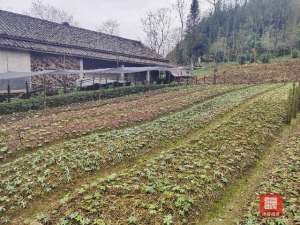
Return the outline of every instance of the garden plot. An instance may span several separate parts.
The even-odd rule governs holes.
[[[273,62],[269,64],[254,64],[242,65],[228,64],[224,64],[217,73],[217,83],[238,84],[254,84],[283,82],[287,82],[298,81],[298,77],[300,72],[300,59],[290,59],[281,61]],[[205,83],[213,83],[213,72],[206,77]]]
[[[151,96],[141,96],[137,99],[132,101],[119,102],[114,104],[104,105],[100,107],[92,107],[86,108],[84,104],[83,107],[68,111],[43,115],[44,114],[31,115],[23,119],[5,122],[1,123],[0,128],[0,136],[2,132],[3,141],[0,139],[2,146],[0,150],[0,157],[9,158],[13,156],[15,151],[36,148],[63,139],[81,136],[94,131],[105,130],[116,128],[139,122],[151,120],[161,115],[188,107],[193,104],[198,103],[212,97],[237,89],[244,87],[242,86],[217,86],[205,87],[194,86]]]
[[[175,224],[193,224],[195,218],[202,214],[212,201],[218,198],[226,188],[234,179],[238,178],[254,164],[266,145],[270,142],[283,126],[286,113],[286,104],[288,88],[284,87],[256,98],[246,105],[235,111],[233,115],[219,124],[209,129],[204,133],[195,134],[193,138],[179,146],[167,150],[151,160],[146,160],[129,169],[122,170],[117,174],[112,174],[108,177],[96,180],[89,185],[81,187],[72,194],[61,200],[61,206],[51,210],[49,214],[39,215],[40,221],[49,224],[164,224],[168,225]]]
[[[4,115],[0,115],[0,123],[8,123],[23,119],[29,117],[40,117],[63,112],[72,111],[82,110],[82,108],[88,109],[91,108],[98,107],[111,104],[130,101],[137,100],[145,95],[149,96],[148,97],[173,91],[183,90],[190,89],[194,89],[196,86],[172,86],[166,87],[161,89],[145,91],[140,93],[131,94],[123,96],[106,99],[90,100],[92,101],[72,103],[67,105],[50,108],[47,108],[47,110],[33,110],[25,112],[20,112],[12,114]]]
[[[279,85],[263,85],[248,88],[228,93],[192,107],[186,110],[169,115],[148,123],[130,128],[119,130],[114,130],[104,133],[95,133],[76,139],[43,148],[31,154],[0,166],[0,195],[5,196],[6,200],[1,203],[2,210],[1,215],[4,221],[5,216],[18,210],[23,208],[30,207],[30,203],[35,199],[48,193],[54,192],[65,185],[70,186],[76,180],[83,176],[87,176],[100,169],[124,162],[124,160],[131,159],[144,154],[152,150],[172,142],[176,139],[180,138],[194,130],[202,128],[219,116],[235,108],[244,101],[261,93],[279,87]]]
[[[21,120],[25,118],[34,117],[49,116],[53,114],[70,111],[76,111],[82,109],[83,107],[86,109],[103,106],[109,104],[118,103],[124,101],[136,100],[138,99],[145,94],[145,91],[141,93],[133,94],[120,97],[113,98],[100,100],[97,100],[85,102],[74,103],[67,105],[50,108],[48,108],[45,110],[32,110],[25,112],[17,112],[17,113],[1,115],[0,118],[0,122],[9,124],[14,122],[17,120]],[[166,88],[157,90],[153,90],[146,93],[151,96],[171,91],[176,91],[180,87],[174,87],[170,88]]]
[[[120,102],[136,100],[145,95],[149,96],[153,96],[158,94],[162,94],[167,92],[176,91],[184,89],[184,90],[192,88],[195,88],[195,86],[189,85],[183,86],[173,86],[165,87],[161,89],[151,90],[131,94],[123,96],[109,98],[107,99],[100,99],[92,100],[85,102],[77,102],[66,105],[48,108],[45,110],[32,110],[25,112],[20,112],[12,114],[0,115],[0,122],[2,123],[11,122],[23,119],[27,117],[40,116],[50,115],[54,113],[58,113],[62,112],[79,110],[83,108],[90,108],[97,107],[109,104],[118,103]]]
[[[239,223],[242,225],[254,225],[258,224],[275,225],[296,225],[300,224],[300,198],[299,200],[300,191],[299,187],[300,181],[300,126],[298,125],[298,130],[285,140],[282,140],[278,145],[278,154],[275,159],[273,167],[269,168],[270,171],[265,174],[262,182],[257,185],[256,193],[251,200],[245,210],[245,214]],[[265,194],[267,193],[275,193],[282,194],[284,199],[284,216],[277,219],[262,219],[259,214],[259,194]]]

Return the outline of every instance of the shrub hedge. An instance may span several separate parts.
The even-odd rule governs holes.
[[[92,91],[80,92],[76,92],[64,95],[50,96],[46,97],[46,107],[55,107],[67,105],[74,103],[78,103],[102,99],[106,99],[118,97],[142,92],[150,90],[155,90],[164,88],[166,87],[175,86],[178,84],[173,84],[169,85],[160,85],[136,86],[122,87],[111,89],[107,89]],[[10,114],[18,112],[25,112],[31,110],[39,110],[44,108],[44,98],[40,96],[29,99],[15,99],[8,103],[0,103],[0,115]]]

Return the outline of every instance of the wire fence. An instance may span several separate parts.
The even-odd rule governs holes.
[[[162,84],[167,84],[173,82],[184,82],[180,78],[169,75],[161,77],[160,74],[155,79],[147,80],[147,75],[141,73],[146,70],[159,68],[152,68],[119,68],[109,71],[106,69],[84,71],[83,75],[81,71],[65,70],[60,70],[44,71],[28,73],[11,72],[0,74],[0,102],[6,101],[10,102],[12,98],[22,98],[26,99],[38,95],[42,95],[46,100],[46,97],[60,94],[64,94],[79,90],[83,91],[96,90],[104,88],[113,88],[122,86],[139,85],[146,85],[151,83]],[[135,75],[130,77],[125,75],[124,72],[134,72]]]

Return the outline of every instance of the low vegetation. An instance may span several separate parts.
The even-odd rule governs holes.
[[[240,225],[254,225],[258,224],[275,225],[292,225],[300,224],[300,202],[299,198],[300,166],[300,132],[298,127],[297,131],[285,140],[278,144],[279,151],[275,163],[264,176],[264,181],[259,184],[255,194],[245,209],[244,217],[240,219]],[[260,218],[258,207],[259,206],[258,199],[259,194],[264,194],[266,193],[278,193],[283,195],[284,201],[284,216],[280,218],[274,219]]]
[[[2,212],[1,213],[2,222],[8,220],[9,215],[20,209],[28,207],[32,201],[48,193],[52,193],[64,186],[72,185],[79,179],[101,169],[108,168],[112,166],[145,154],[153,150],[162,148],[164,145],[172,143],[176,139],[181,138],[191,132],[204,127],[213,120],[227,112],[237,107],[246,100],[264,92],[275,88],[279,88],[281,85],[261,85],[247,88],[228,93],[196,105],[187,109],[158,119],[151,122],[133,127],[105,132],[94,133],[83,137],[42,148],[30,154],[21,157],[11,162],[0,165],[0,195],[6,198],[1,203]],[[274,111],[278,113],[282,111]]]
[[[96,180],[88,186],[83,187],[74,192],[61,202],[61,206],[51,210],[48,215],[44,213],[43,218],[47,218],[47,224],[170,224],[189,224],[195,221],[195,217],[199,216],[224,190],[235,178],[239,178],[246,170],[254,164],[264,148],[284,124],[286,113],[286,102],[288,91],[286,87],[260,96],[249,102],[246,106],[236,110],[232,116],[217,125],[197,134],[193,138],[163,152],[158,156],[143,162],[131,168],[105,178]]]
[[[208,0],[208,13],[200,13],[199,0],[190,0],[191,8],[187,9],[187,0],[174,0],[171,8],[163,8],[150,11],[141,19],[146,39],[151,50],[167,57],[175,65],[196,68],[192,73],[194,79],[188,79],[181,76],[158,73],[153,79],[159,79],[157,83],[174,81],[182,84],[131,86],[50,96],[62,92],[55,87],[60,83],[66,93],[78,77],[64,78],[63,84],[58,79],[36,77],[31,86],[46,91],[41,95],[28,99],[29,93],[22,99],[14,99],[9,84],[0,104],[0,225],[188,225],[192,224],[227,225],[234,223],[241,225],[300,225],[300,128],[298,115],[300,108],[300,79],[300,27],[299,0],[242,0],[238,1]],[[259,215],[259,194],[282,193],[284,200],[284,214],[279,218],[264,218]],[[55,8],[37,1],[32,7],[44,14],[51,14]],[[175,17],[179,18],[180,28],[176,26]],[[37,61],[33,67],[41,67]],[[118,82],[112,86],[122,85]]]
[[[256,64],[247,64],[243,65],[231,64],[223,64],[218,67],[217,78],[217,83],[222,84],[222,83],[231,84],[251,84],[272,83],[289,82],[293,81],[295,82],[299,81],[298,76],[300,73],[300,63],[299,59],[282,59],[278,60],[275,60],[268,64],[264,64],[260,63]],[[206,84],[213,83],[213,66],[208,72],[205,77]],[[204,77],[203,75],[200,75],[200,79]]]
[[[37,110],[44,109],[44,107],[54,107],[63,106],[74,103],[90,101],[113,98],[131,94],[148,91],[149,90],[155,90],[171,86],[169,85],[151,85],[147,86],[142,86],[124,87],[112,89],[107,89],[94,91],[82,92],[77,92],[69,94],[64,95],[52,96],[46,97],[46,102],[42,96],[29,99],[15,99],[9,103],[0,103],[0,115],[9,114],[19,112],[25,112],[31,110]]]
[[[1,123],[0,128],[5,139],[1,140],[2,146],[0,153],[2,160],[8,159],[15,155],[16,152],[41,147],[62,139],[78,137],[96,131],[101,131],[118,128],[142,122],[149,121],[161,115],[183,109],[189,106],[224,93],[245,87],[236,85],[238,86],[200,86],[184,87],[179,90],[172,88],[167,89],[163,93],[151,95],[151,93],[140,96],[136,100],[126,101],[126,98],[122,98],[122,102],[107,104],[103,102],[94,103],[89,105],[83,105],[74,109],[70,109],[62,112],[29,114],[28,116],[22,119],[15,120],[11,118]],[[129,100],[133,97],[128,96]]]

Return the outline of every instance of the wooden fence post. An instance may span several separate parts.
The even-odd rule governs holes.
[[[63,91],[65,95],[67,92],[67,83],[65,79],[63,81]]]
[[[29,90],[29,85],[27,79],[25,83],[26,89],[26,98],[29,98],[30,97]]]
[[[11,102],[10,96],[11,92],[10,82],[8,81],[7,91],[8,93],[8,102]]]
[[[43,77],[43,81],[44,91],[43,100],[44,110],[46,110],[46,76],[44,73]]]

